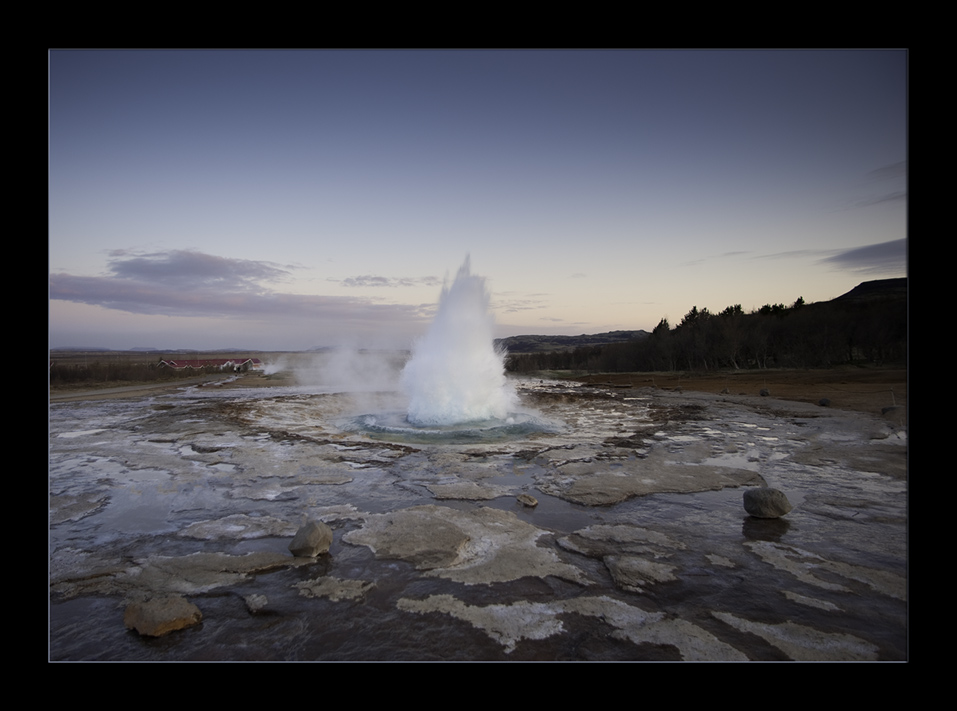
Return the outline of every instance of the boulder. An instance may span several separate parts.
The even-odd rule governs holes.
[[[246,596],[243,598],[247,608],[251,613],[255,614],[260,612],[265,608],[268,603],[268,599],[265,595],[259,594],[252,594]]]
[[[290,552],[297,557],[315,557],[328,552],[333,539],[332,530],[325,524],[321,522],[309,521],[299,529],[289,547]]]
[[[777,518],[786,514],[792,510],[792,506],[784,493],[776,489],[759,487],[747,489],[744,493],[744,508],[750,515],[759,518]]]
[[[131,603],[126,609],[124,616],[124,623],[127,628],[136,630],[142,636],[159,637],[174,631],[198,624],[202,618],[202,614],[198,607],[179,596],[170,596]]]

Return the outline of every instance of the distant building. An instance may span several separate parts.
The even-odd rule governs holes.
[[[210,368],[217,368],[224,371],[243,372],[250,370],[263,370],[263,364],[259,358],[238,359],[201,359],[179,360],[161,360],[160,365],[178,370]]]

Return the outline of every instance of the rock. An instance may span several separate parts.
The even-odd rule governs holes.
[[[569,463],[561,465],[562,479],[541,479],[535,484],[543,493],[556,496],[571,502],[588,506],[605,506],[619,503],[633,497],[665,492],[672,493],[696,492],[758,484],[764,482],[758,474],[750,470],[703,464],[696,464],[692,466],[676,465],[668,461],[666,452],[653,450],[647,457],[623,462],[616,468],[598,467],[591,461]]]
[[[384,514],[370,515],[361,529],[348,532],[342,537],[345,543],[368,546],[378,558],[397,558],[407,561],[430,576],[440,577],[467,585],[499,583],[530,577],[544,578],[552,576],[580,584],[589,583],[582,570],[561,560],[554,550],[539,545],[538,540],[550,532],[524,522],[514,513],[486,507],[467,511],[432,505],[424,505]]]
[[[265,608],[268,603],[268,599],[265,595],[259,594],[251,594],[243,598],[249,612],[255,614],[260,612]]]
[[[309,521],[299,529],[289,547],[289,549],[295,557],[314,557],[328,552],[333,539],[332,530],[323,522]]]
[[[470,481],[460,481],[455,483],[441,484],[429,484],[425,487],[438,499],[483,500],[490,500],[506,494],[509,490],[505,487],[480,485]]]
[[[447,520],[447,510],[432,506],[423,506],[370,517],[362,529],[347,533],[343,540],[353,544],[369,546],[379,557],[403,559],[413,564],[418,570],[429,570],[451,566],[459,560],[471,538],[455,520],[456,514],[451,514],[452,521]]]
[[[826,407],[830,406],[830,402],[832,402],[827,398],[821,398],[818,403],[821,407]]]
[[[174,631],[192,626],[199,623],[202,618],[202,614],[198,607],[179,596],[172,596],[131,603],[127,608],[124,615],[124,623],[127,628],[136,630],[142,636],[159,637]]]
[[[300,595],[307,597],[324,597],[334,601],[358,599],[364,596],[372,589],[376,587],[374,582],[359,580],[345,580],[329,577],[321,577],[314,580],[309,580],[298,582],[293,586],[300,589]]]
[[[535,507],[539,504],[536,498],[528,494],[522,493],[516,497],[519,503],[520,503],[527,507]]]
[[[759,487],[748,489],[744,492],[744,508],[750,515],[759,518],[777,518],[786,514],[792,510],[792,506],[783,492],[776,489]]]
[[[760,396],[765,397],[770,396],[770,390],[766,388],[762,388],[759,393]]]
[[[612,555],[604,558],[604,562],[615,582],[621,588],[634,592],[642,592],[645,585],[676,580],[674,572],[678,566],[647,560],[641,556],[631,555]]]

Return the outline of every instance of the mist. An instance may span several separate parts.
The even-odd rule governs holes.
[[[287,354],[265,364],[264,372],[266,376],[282,373],[289,373],[296,385],[323,392],[346,395],[347,409],[353,414],[384,409],[403,408],[405,400],[399,388],[399,376],[409,357],[409,352],[400,350],[376,350],[351,347],[339,347],[316,352]]]

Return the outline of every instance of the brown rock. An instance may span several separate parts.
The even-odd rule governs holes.
[[[309,521],[298,530],[289,548],[293,555],[299,557],[314,557],[328,552],[333,539],[332,530],[325,524],[321,522]]]
[[[141,635],[145,636],[158,637],[199,623],[202,618],[202,614],[198,607],[179,596],[172,596],[131,603],[127,608],[124,615],[124,623],[127,628],[134,629]]]
[[[745,490],[743,497],[745,510],[752,516],[759,518],[777,518],[786,514],[792,510],[792,506],[784,493],[776,489],[759,487]]]

